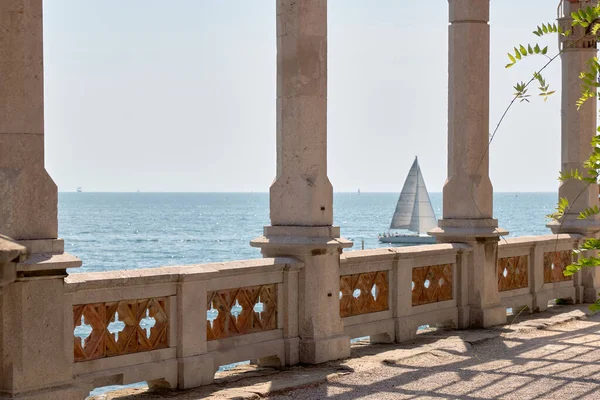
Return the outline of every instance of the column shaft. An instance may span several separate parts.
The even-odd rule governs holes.
[[[270,213],[272,225],[321,226],[328,226],[333,224],[333,188],[327,176],[327,0],[303,0],[297,1],[277,0],[277,173],[276,178],[270,189]]]
[[[489,154],[487,150],[489,137],[489,75],[490,53],[489,0],[450,0],[449,53],[448,149],[448,177],[443,190],[443,219],[492,219],[493,191],[488,172]]]
[[[57,238],[57,187],[44,169],[44,114],[42,0],[2,0],[0,7],[0,99],[0,232],[15,239],[46,239]]]

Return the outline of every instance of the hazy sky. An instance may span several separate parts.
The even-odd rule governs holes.
[[[79,185],[90,191],[267,191],[275,173],[275,0],[44,0],[46,117],[46,166],[61,191],[73,191]],[[447,128],[447,1],[353,0],[329,0],[329,106],[328,129],[329,176],[336,191],[399,191],[416,154],[430,192],[440,192],[446,176]],[[560,167],[560,95],[544,103],[539,100],[513,108],[491,148],[491,177],[496,191],[554,191],[557,187],[557,172]],[[515,44],[537,39],[530,33],[538,23],[556,19],[556,0],[492,0],[491,130],[512,97],[514,82],[527,79],[542,59],[528,61],[521,66],[506,71],[506,52]],[[547,81],[559,89],[560,63],[556,63],[547,73]],[[556,47],[554,36],[549,41],[553,53]]]

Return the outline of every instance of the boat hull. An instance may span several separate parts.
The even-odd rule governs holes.
[[[408,244],[432,244],[436,243],[436,238],[431,236],[402,235],[393,235],[395,236],[379,237],[379,241],[382,243],[387,243]]]

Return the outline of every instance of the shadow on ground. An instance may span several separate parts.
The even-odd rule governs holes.
[[[265,370],[247,370],[236,377],[224,378],[222,382],[203,388],[186,391],[142,392],[142,390],[109,394],[105,399],[136,400],[174,398],[187,400],[196,399],[249,399],[253,398],[292,399],[331,399],[336,400],[359,399],[536,399],[600,399],[600,316],[586,316],[586,306],[556,306],[550,311],[532,316],[524,316],[513,324],[488,330],[429,332],[410,342],[390,345],[369,345],[361,343],[354,346],[351,359],[321,365],[290,368],[283,371]]]

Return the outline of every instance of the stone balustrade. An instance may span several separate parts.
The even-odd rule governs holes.
[[[574,234],[561,234],[544,236],[512,238],[500,241],[498,251],[498,288],[503,306],[517,310],[525,308],[535,311],[542,311],[546,309],[550,300],[559,298],[573,302],[583,302],[583,289],[581,274],[576,274],[570,277],[564,276],[563,271],[573,260],[572,251],[584,236]]]
[[[261,365],[290,366],[300,362],[299,341],[300,273],[306,264],[291,258],[266,258],[257,260],[136,270],[73,274],[65,278],[64,302],[72,313],[65,328],[65,337],[72,352],[75,383],[85,391],[101,386],[148,381],[151,386],[167,384],[172,387],[189,388],[211,383],[219,366],[254,359]],[[348,339],[369,336],[372,342],[401,342],[415,337],[419,328],[424,325],[453,328],[468,328],[469,262],[473,248],[464,244],[438,244],[422,246],[345,252],[340,256],[339,313]],[[549,300],[560,298],[580,303],[583,291],[579,275],[568,279],[561,273],[571,260],[573,249],[582,238],[578,235],[564,234],[506,239],[499,244],[497,263],[498,289],[503,308],[545,310]]]
[[[259,260],[138,270],[74,274],[66,278],[65,301],[72,306],[72,325],[65,327],[73,351],[74,373],[77,383],[87,389],[100,386],[148,381],[151,385],[168,383],[172,387],[187,388],[211,383],[219,366],[249,359],[272,365],[292,365],[298,363],[298,269],[304,265],[294,259],[266,258]]]
[[[346,334],[352,338],[368,336],[375,342],[390,342],[407,340],[415,337],[418,327],[424,325],[444,325],[457,327],[464,325],[459,321],[460,287],[460,271],[465,255],[470,252],[469,246],[458,244],[437,244],[433,245],[347,252],[342,256],[340,270],[340,314],[343,319]]]

